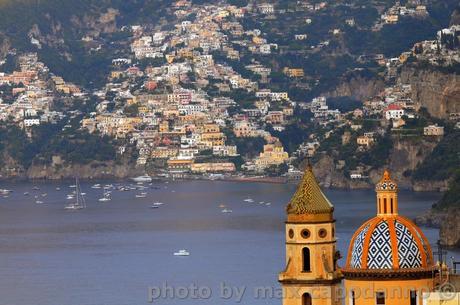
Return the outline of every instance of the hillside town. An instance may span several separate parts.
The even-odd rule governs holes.
[[[117,155],[128,154],[127,146],[135,146],[135,165],[154,175],[166,177],[186,177],[193,175],[213,177],[237,175],[299,177],[299,160],[315,157],[327,140],[335,136],[340,137],[342,146],[353,142],[357,152],[369,150],[388,134],[441,139],[444,134],[444,126],[424,117],[423,126],[413,126],[421,115],[419,102],[413,99],[411,84],[397,82],[385,88],[380,94],[361,101],[362,105],[349,111],[342,111],[328,105],[328,96],[319,96],[311,100],[293,100],[286,91],[273,91],[270,86],[272,72],[280,72],[292,80],[305,77],[305,71],[298,67],[282,67],[277,71],[259,62],[257,58],[279,52],[279,45],[267,39],[267,35],[257,28],[246,28],[242,20],[248,14],[276,15],[273,4],[263,3],[243,8],[231,5],[192,5],[190,1],[181,0],[174,3],[175,14],[180,22],[169,29],[159,29],[144,25],[137,25],[123,30],[131,32],[127,57],[112,58],[112,69],[104,87],[92,90],[77,86],[50,72],[48,67],[39,60],[36,53],[10,54],[18,57],[16,71],[0,73],[0,120],[11,121],[28,131],[40,124],[53,124],[81,117],[79,129],[102,136],[106,135],[118,140]],[[385,69],[387,79],[394,78],[398,68],[412,61],[423,61],[435,66],[460,63],[459,26],[453,26],[438,32],[434,40],[420,42],[399,57],[387,58],[382,54],[366,55],[366,60],[371,60]],[[307,117],[308,137],[293,151],[288,151],[281,135],[298,120],[300,114]],[[394,7],[384,14],[379,22],[388,23],[398,22],[398,16],[408,14],[427,15],[426,7],[419,5],[413,10]],[[57,104],[96,100],[95,108],[87,113],[80,110],[61,111]],[[359,164],[348,169],[347,175],[351,179],[366,179],[371,164]],[[232,63],[239,62],[241,54],[254,55],[251,64],[238,67]],[[451,114],[450,118],[459,129],[459,114]],[[311,10],[322,10],[326,2],[313,6]],[[345,168],[347,160],[338,160],[337,167]],[[294,40],[302,40],[307,37],[297,33]],[[92,42],[92,37],[85,37],[85,41]],[[376,124],[364,124],[372,120]]]

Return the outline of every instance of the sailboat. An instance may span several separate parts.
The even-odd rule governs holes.
[[[81,192],[81,187],[79,183],[78,178],[76,178],[75,187],[76,198],[76,202],[68,205],[64,208],[67,210],[78,210],[86,208],[86,203],[84,197]]]

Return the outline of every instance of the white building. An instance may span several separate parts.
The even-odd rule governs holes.
[[[391,104],[385,109],[384,114],[385,112],[385,117],[387,120],[394,119],[399,119],[405,114],[404,109],[403,110],[400,106],[393,104]]]

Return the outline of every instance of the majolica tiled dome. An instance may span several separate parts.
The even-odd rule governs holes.
[[[356,232],[351,240],[346,269],[412,269],[427,268],[432,265],[432,255],[430,247],[425,237],[420,229],[408,219],[397,215],[397,216],[385,218],[380,216],[371,219],[363,224]]]
[[[351,240],[346,265],[343,271],[348,274],[358,274],[363,273],[363,277],[370,273],[374,274],[391,272],[406,273],[416,272],[414,273],[426,272],[433,267],[433,259],[430,246],[422,231],[414,223],[398,214],[398,186],[391,178],[389,171],[385,171],[380,181],[376,184],[377,202],[377,216],[367,221],[356,231]]]

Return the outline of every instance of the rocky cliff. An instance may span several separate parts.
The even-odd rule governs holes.
[[[460,247],[460,209],[452,209],[448,211],[447,215],[444,220],[441,224],[440,231],[440,239],[442,244],[449,247]]]
[[[416,169],[417,165],[431,153],[437,143],[436,141],[417,138],[416,139],[404,138],[393,138],[393,146],[388,160],[382,160],[382,167],[377,169],[370,170],[368,180],[352,180],[345,176],[342,170],[336,168],[336,161],[329,154],[323,154],[314,166],[315,173],[323,186],[327,187],[351,189],[367,188],[371,188],[380,180],[383,170],[386,168],[390,169],[394,178],[398,183],[401,188],[411,189],[419,191],[434,191],[445,190],[447,187],[447,181],[432,181],[428,179],[426,181],[418,182],[411,179],[410,173]]]
[[[460,112],[460,76],[453,73],[446,73],[432,69],[423,69],[409,66],[402,69],[399,79],[401,83],[411,84],[412,88],[412,98],[418,107],[425,107],[431,115],[438,118],[448,118],[449,114]]]
[[[437,140],[415,137],[417,138],[405,138],[393,137],[393,147],[390,153],[390,156],[386,167],[390,169],[395,180],[398,181],[398,185],[402,188],[414,189],[414,185],[417,185],[410,176],[411,172],[415,170],[418,164],[422,162],[433,150],[437,144]],[[381,175],[382,169],[371,171],[370,176],[373,183],[375,183],[380,179]],[[428,180],[431,185],[427,185],[425,189],[420,189],[427,191],[435,191],[439,190],[438,183]]]
[[[333,90],[327,93],[326,92],[326,96],[335,97],[340,97],[344,96],[351,97],[358,100],[362,100],[376,95],[384,89],[385,85],[383,80],[376,78],[372,78],[364,77],[360,75],[349,75],[341,81],[341,83]]]
[[[77,176],[83,179],[90,179],[113,178],[117,179],[130,177],[142,174],[143,171],[127,164],[117,164],[111,160],[107,162],[91,162],[90,164],[80,165],[73,165],[69,164],[65,165],[61,164],[57,165],[34,165],[29,168],[25,174],[25,177],[31,179],[46,179],[53,180],[69,178]]]
[[[83,179],[119,179],[131,177],[144,174],[144,169],[135,167],[131,164],[125,163],[116,163],[113,161],[100,162],[94,161],[88,164],[77,164],[55,163],[47,165],[33,165],[26,169],[22,168],[13,158],[8,157],[3,159],[3,165],[0,170],[0,179],[44,179],[51,180],[68,179],[77,176]]]
[[[446,211],[432,210],[424,214],[417,217],[415,222],[419,225],[438,228],[440,229],[439,237],[442,245],[449,247],[460,247],[460,209],[457,208],[453,208]]]
[[[323,187],[329,188],[352,189],[362,189],[371,188],[372,186],[368,181],[360,180],[352,180],[344,175],[343,171],[337,169],[334,160],[331,156],[325,154],[320,157],[319,161],[314,164],[313,168],[315,175]]]

